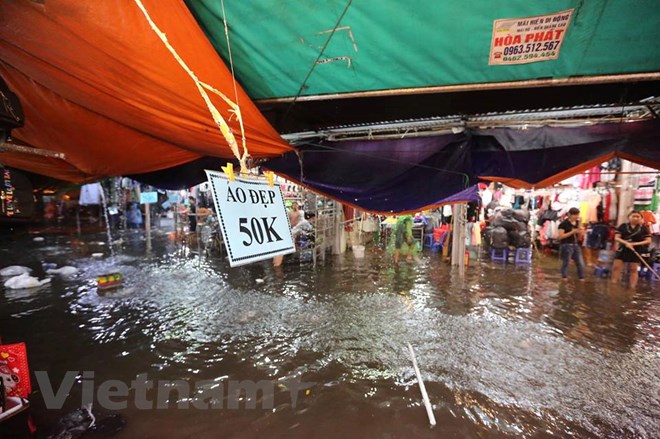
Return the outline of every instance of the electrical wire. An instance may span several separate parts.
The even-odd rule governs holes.
[[[287,110],[282,119],[282,124],[286,120],[292,108],[302,93],[303,90],[312,73],[336,31],[352,3],[352,0],[349,0],[346,5],[342,13],[339,17],[336,23],[325,42],[318,55],[308,72],[306,76],[301,84],[297,93],[287,108]]]

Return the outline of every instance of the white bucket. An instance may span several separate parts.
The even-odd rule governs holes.
[[[361,259],[365,257],[365,246],[363,245],[353,245],[352,248],[353,254],[354,252],[354,257],[358,259]]]

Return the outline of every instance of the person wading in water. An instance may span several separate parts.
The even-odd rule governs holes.
[[[580,236],[584,234],[584,230],[581,226],[579,218],[580,210],[573,207],[568,211],[568,218],[561,223],[558,227],[559,230],[560,248],[559,254],[562,261],[561,270],[561,275],[563,280],[567,280],[568,276],[568,268],[570,259],[574,260],[577,266],[578,276],[581,281],[584,281],[584,276],[585,266],[580,246],[578,242]]]
[[[648,246],[652,241],[650,231],[643,223],[643,219],[640,213],[634,211],[629,213],[628,218],[629,222],[620,225],[615,236],[615,242],[619,243],[619,247],[616,253],[612,272],[611,283],[618,283],[622,274],[624,264],[627,264],[630,275],[630,280],[629,284],[630,288],[636,288],[638,280],[639,270],[641,259],[641,255],[648,252]]]

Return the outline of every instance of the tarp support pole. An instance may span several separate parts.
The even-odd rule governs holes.
[[[343,210],[342,205],[338,202],[334,201],[333,203],[336,212],[334,222],[333,238],[333,242],[332,253],[336,255],[338,254],[342,254],[344,249],[342,247],[342,235],[344,227],[343,214]]]
[[[178,203],[174,203],[173,206],[174,231],[174,237],[175,237],[174,241],[176,245],[177,249],[180,242],[180,239],[178,227],[178,220],[179,210]]]
[[[465,239],[466,235],[465,230],[466,224],[465,220],[466,210],[466,205],[461,203],[453,206],[453,216],[452,220],[453,224],[452,249],[452,256],[451,261],[453,266],[458,266],[460,276],[464,278],[465,270]]]
[[[81,234],[80,214],[80,206],[79,204],[76,208],[76,217],[77,233],[79,237]]]
[[[618,214],[618,222],[621,223],[626,221],[627,217],[628,209],[632,208],[634,192],[635,188],[632,187],[632,162],[626,160],[622,160],[621,190],[619,199]]]
[[[151,253],[151,224],[150,207],[149,203],[145,203],[145,220],[146,242],[146,249],[147,253]],[[141,189],[140,185],[137,185],[137,194],[138,202],[141,202],[142,197],[141,196]]]
[[[150,203],[146,203],[145,206],[145,213],[146,221],[145,219],[146,237],[146,249],[148,253],[151,252],[151,222]]]

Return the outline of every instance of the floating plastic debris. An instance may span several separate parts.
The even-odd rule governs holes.
[[[45,271],[49,274],[58,274],[64,276],[69,276],[77,273],[78,271],[79,270],[75,267],[71,266],[63,266],[63,267],[55,269],[48,269]]]
[[[26,289],[39,287],[48,283],[52,280],[48,278],[41,280],[35,277],[31,277],[27,272],[22,274],[11,278],[4,283],[5,288],[14,289]]]
[[[103,290],[107,289],[114,288],[121,286],[123,279],[123,275],[120,273],[112,273],[108,274],[105,274],[97,277],[97,288]]]
[[[25,273],[29,274],[32,270],[30,268],[22,266],[9,266],[0,270],[0,276],[16,276],[21,275]]]

